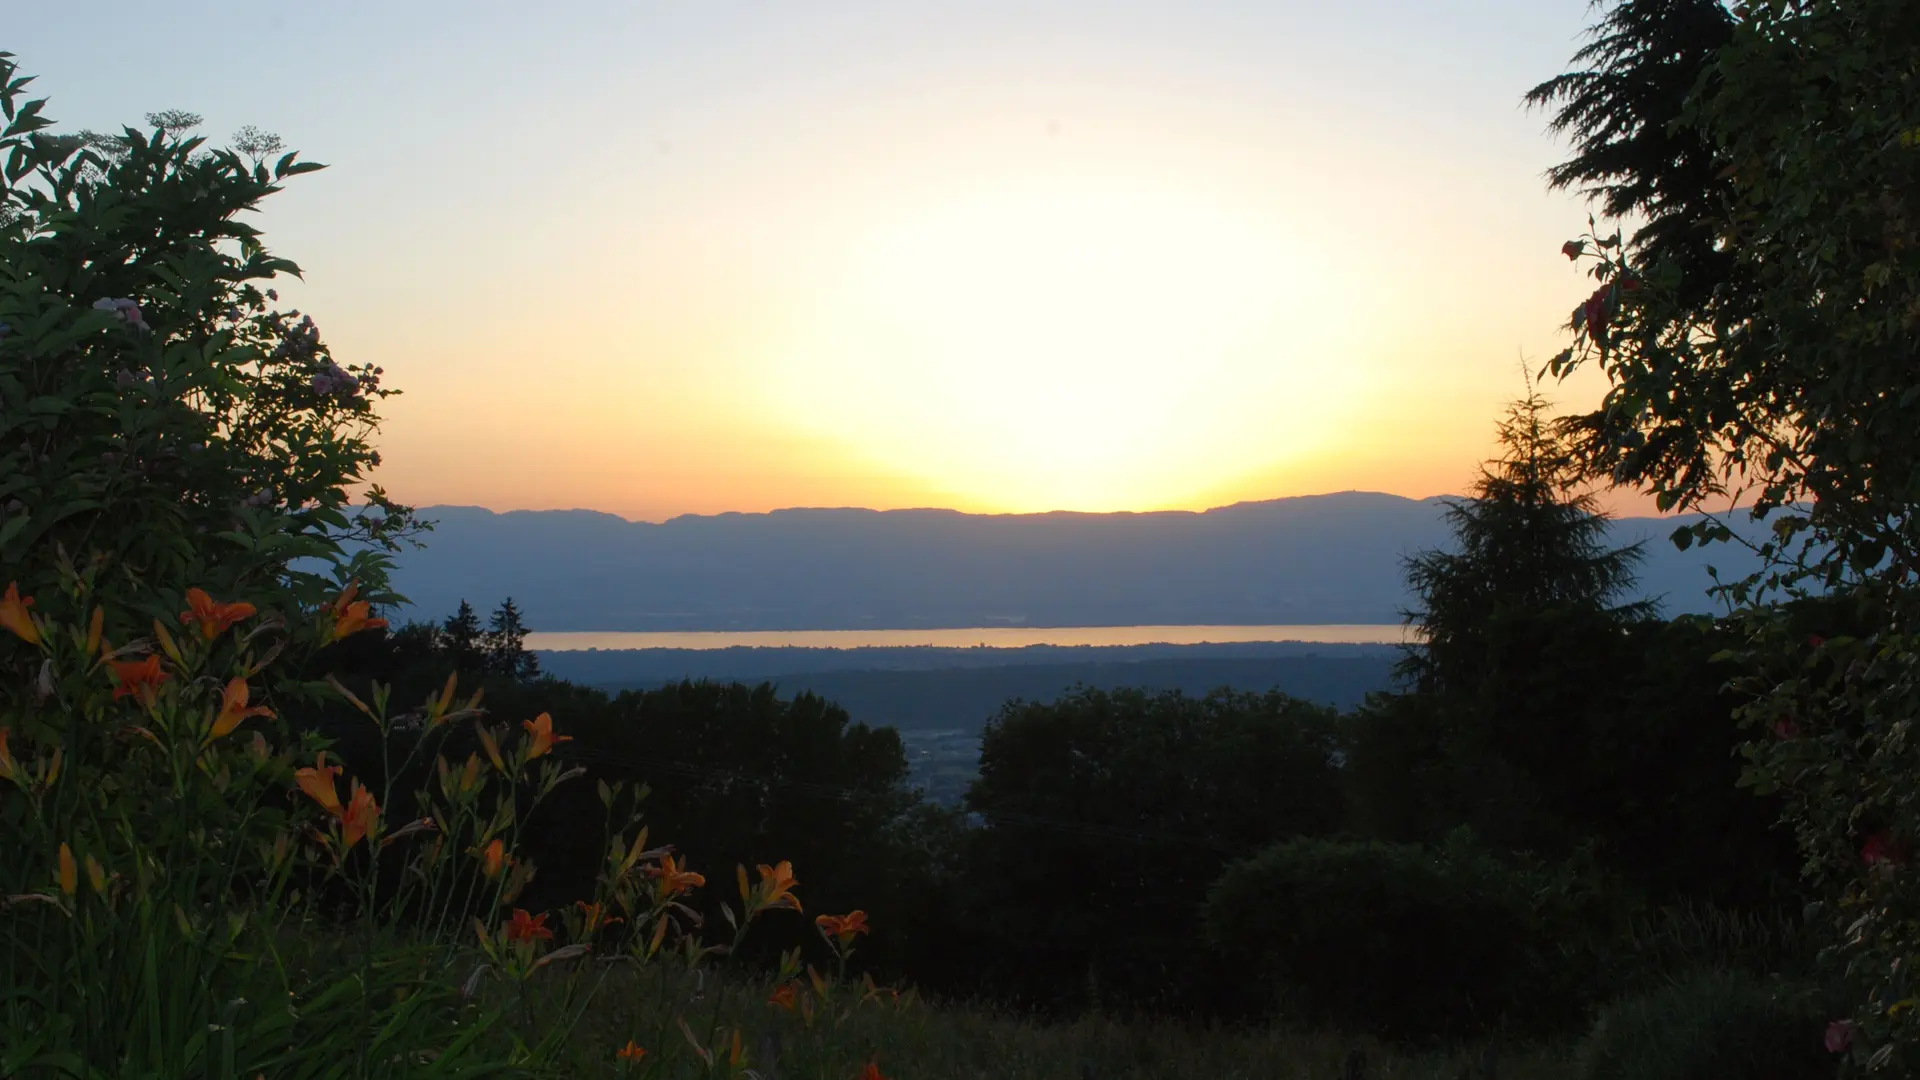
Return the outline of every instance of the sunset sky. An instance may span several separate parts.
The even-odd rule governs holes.
[[[403,501],[511,508],[591,507],[635,518],[794,506],[942,506],[985,511],[1190,508],[1355,488],[1424,496],[1463,490],[1522,374],[1565,345],[1559,326],[1586,288],[1557,248],[1586,225],[1579,200],[1546,192],[1539,174],[1564,154],[1519,97],[1567,62],[1588,16],[1585,0],[1507,0],[866,2],[629,0],[625,3],[212,3],[41,5],[7,19],[5,40],[65,128],[113,128],[157,108],[192,109],[217,139],[255,123],[329,167],[271,200],[262,223],[272,246],[308,271],[284,296],[315,316],[340,360],[377,363],[406,395],[389,403],[381,480]],[[1597,400],[1590,376],[1548,391],[1567,406]]]

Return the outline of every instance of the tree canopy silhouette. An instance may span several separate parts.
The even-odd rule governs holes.
[[[1731,261],[1718,247],[1710,221],[1730,191],[1708,136],[1687,120],[1687,104],[1712,77],[1718,50],[1729,40],[1735,20],[1719,0],[1621,0],[1589,30],[1589,42],[1572,57],[1572,69],[1534,87],[1524,99],[1531,106],[1553,109],[1549,129],[1571,140],[1574,155],[1547,171],[1550,188],[1577,190],[1596,199],[1603,214],[1615,218],[1639,216],[1644,222],[1633,238],[1638,258],[1646,262],[1671,261],[1683,268],[1685,278],[1703,291],[1730,273]]]

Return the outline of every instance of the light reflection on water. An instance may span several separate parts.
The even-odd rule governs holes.
[[[1408,638],[1406,629],[1398,624],[1309,624],[1305,625],[1217,626],[1016,627],[856,630],[599,632],[534,632],[527,635],[526,646],[532,650],[715,649],[742,647],[859,648],[928,646],[1017,648],[1036,645],[1081,646],[1183,645],[1211,643],[1298,642],[1353,644],[1399,644]]]

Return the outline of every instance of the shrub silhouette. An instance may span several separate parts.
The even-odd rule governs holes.
[[[1506,1028],[1553,1029],[1583,1015],[1590,990],[1581,986],[1584,965],[1569,955],[1577,905],[1553,874],[1505,865],[1461,835],[1442,847],[1306,838],[1286,841],[1229,867],[1207,893],[1203,918],[1207,942],[1233,959],[1285,1019],[1412,1040],[1490,1032]]]

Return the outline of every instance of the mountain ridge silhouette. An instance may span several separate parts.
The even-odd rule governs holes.
[[[660,522],[637,522],[596,510],[495,510],[458,506],[423,506],[420,515],[438,523],[425,551],[403,552],[393,581],[411,603],[399,617],[442,618],[464,598],[485,609],[510,594],[533,628],[552,631],[895,629],[991,626],[1236,625],[1397,622],[1409,602],[1400,567],[1406,555],[1449,544],[1444,496],[1416,499],[1375,492],[1351,491],[1243,502],[1201,511],[974,513],[945,509],[791,508],[759,513],[686,514]],[[1724,544],[1680,553],[1665,538],[1688,517],[1616,519],[1616,542],[1647,541],[1640,594],[1664,597],[1667,613],[1710,610],[1708,564],[1729,578],[1751,570],[1751,556]]]

